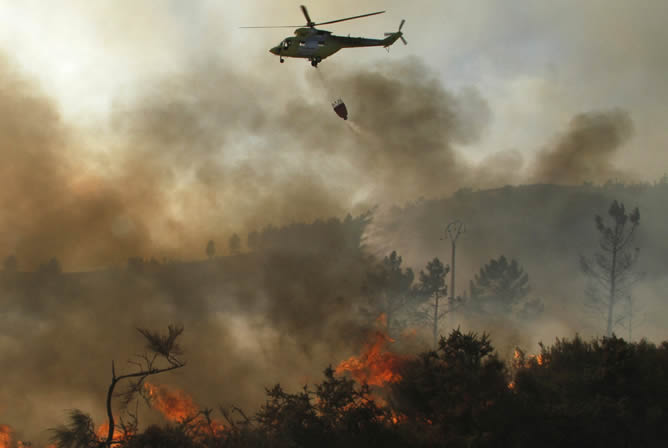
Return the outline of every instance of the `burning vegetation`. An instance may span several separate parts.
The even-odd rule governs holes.
[[[363,353],[359,356],[353,356],[348,359],[341,362],[335,369],[335,374],[341,374],[348,372],[359,383],[374,386],[384,386],[389,383],[395,383],[401,380],[399,369],[401,365],[408,357],[399,355],[386,351],[387,344],[395,341],[382,331],[377,331],[373,333],[372,341],[366,344]]]
[[[668,378],[668,342],[658,347],[646,342],[630,343],[615,337],[586,342],[579,338],[558,340],[552,347],[541,346],[541,354],[525,356],[519,347],[507,364],[499,359],[488,336],[455,331],[440,339],[438,349],[415,356],[398,356],[384,350],[390,338],[377,331],[360,356],[343,361],[337,369],[325,368],[323,381],[291,394],[278,384],[266,389],[266,401],[255,414],[247,414],[237,407],[219,409],[226,423],[212,418],[212,409],[201,409],[187,393],[169,386],[143,382],[142,391],[151,407],[160,412],[167,422],[164,426],[152,425],[142,430],[128,431],[128,425],[114,432],[113,442],[107,441],[108,425],[94,426],[91,418],[80,411],[72,411],[68,425],[54,429],[54,448],[91,448],[102,446],[137,448],[152,446],[167,448],[262,447],[365,447],[370,446],[399,447],[504,446],[533,447],[540,443],[549,446],[655,446],[668,435],[664,420],[667,410],[668,394],[662,386]],[[18,448],[30,445],[12,439],[13,429],[4,424],[0,428],[0,448]],[[599,428],[608,428],[610,433],[601,433]]]
[[[122,313],[106,310],[121,323],[142,292],[160,291],[142,304],[149,312],[138,311],[137,321],[164,321],[178,311],[189,328],[198,326],[182,345],[183,326],[170,326],[164,334],[142,329],[136,335],[145,341],[144,351],[122,368],[112,363],[111,378],[103,377],[96,391],[108,386],[107,417],[97,422],[81,411],[71,413],[67,424],[53,430],[55,448],[114,446],[118,448],[183,447],[420,446],[534,446],[545,441],[545,434],[558,445],[650,445],[667,435],[661,421],[668,413],[664,389],[668,346],[626,342],[618,338],[560,340],[532,355],[518,348],[507,359],[499,358],[488,335],[455,331],[428,344],[434,350],[414,349],[413,339],[425,339],[425,326],[431,335],[446,311],[462,315],[503,315],[508,323],[531,318],[542,310],[530,294],[528,275],[520,264],[503,256],[491,260],[472,281],[470,298],[452,300],[443,280],[448,271],[436,258],[416,277],[395,251],[381,260],[366,256],[360,247],[369,217],[365,216],[266,230],[248,237],[255,251],[216,259],[214,245],[207,245],[207,261],[194,263],[163,263],[133,259],[125,271],[95,274],[106,285],[122,284],[124,289],[109,297]],[[331,365],[318,380],[302,365],[291,364],[300,357],[284,352],[286,345],[272,345],[274,336],[256,341],[270,342],[256,349],[244,343],[248,333],[230,320],[215,322],[216,330],[226,325],[245,336],[230,341],[227,334],[212,330],[211,321],[234,311],[241,303],[211,303],[208,299],[228,287],[252,304],[249,315],[266,306],[268,312],[260,324],[305,344],[302,350],[311,365]],[[64,274],[48,267],[38,274],[63,296],[88,297],[97,289],[85,287],[91,276]],[[1,276],[23,307],[35,291],[27,289],[33,276],[16,270]],[[27,446],[22,429],[1,426],[0,448]],[[180,390],[169,384],[169,371],[196,372],[196,379]],[[266,370],[251,381],[226,368],[229,360],[252,359],[242,375]],[[257,401],[239,403],[233,389],[254,384],[260,390]],[[286,378],[296,373],[311,383],[295,391]],[[67,314],[76,309],[63,300],[45,311]],[[88,338],[96,342],[108,333],[118,338],[116,323]],[[174,307],[154,320],[148,319],[163,307]],[[616,428],[609,438],[601,436],[601,427]],[[107,367],[108,345],[98,349]],[[214,340],[216,352],[227,354],[216,358],[208,350]],[[264,284],[262,299],[249,294]],[[193,293],[185,305],[184,291]],[[262,392],[269,381],[279,382]],[[16,420],[2,420],[17,428]],[[508,353],[501,339],[502,353]]]
[[[162,385],[156,385],[146,382],[144,385],[145,391],[148,396],[151,407],[161,413],[168,422],[185,425],[198,432],[208,432],[213,436],[221,434],[225,430],[225,426],[219,421],[210,419],[210,412],[207,410],[202,411],[194,402],[191,396],[180,390]]]
[[[0,425],[0,448],[9,448],[12,438],[12,428],[7,425]]]

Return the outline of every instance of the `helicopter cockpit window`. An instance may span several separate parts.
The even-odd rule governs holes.
[[[286,40],[283,41],[282,45],[283,49],[288,49],[290,45],[290,41],[286,39]]]

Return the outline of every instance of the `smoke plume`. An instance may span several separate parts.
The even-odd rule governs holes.
[[[622,145],[631,137],[633,126],[629,114],[621,110],[608,111],[579,114],[572,119],[566,132],[558,138],[554,144],[538,154],[533,181],[538,182],[566,184],[578,184],[584,182],[604,182],[613,178],[624,176],[624,172],[613,165],[614,157]]]

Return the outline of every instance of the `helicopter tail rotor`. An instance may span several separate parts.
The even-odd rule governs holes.
[[[387,32],[383,34],[386,36],[396,36],[397,39],[401,39],[401,41],[405,44],[403,45],[407,45],[407,40],[403,37],[402,28],[405,23],[405,19],[402,19],[399,26],[397,31],[395,32]],[[397,40],[395,38],[392,42],[392,43]]]

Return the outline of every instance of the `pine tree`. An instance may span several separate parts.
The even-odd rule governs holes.
[[[595,216],[596,229],[599,233],[600,251],[594,254],[594,258],[581,257],[581,270],[590,278],[590,284],[586,290],[587,304],[590,308],[601,313],[607,321],[606,330],[606,336],[611,337],[617,318],[616,307],[620,300],[630,296],[630,288],[638,278],[631,270],[637,260],[639,249],[630,250],[630,245],[641,216],[637,207],[628,215],[623,204],[614,200],[608,211],[608,215],[612,218],[612,225],[607,225],[599,214]]]

